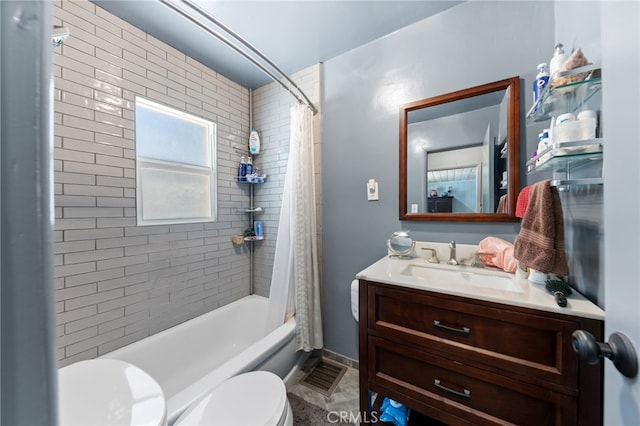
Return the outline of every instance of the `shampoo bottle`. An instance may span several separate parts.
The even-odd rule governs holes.
[[[238,170],[238,181],[242,182],[246,181],[247,167],[247,161],[245,156],[242,156],[241,159]]]
[[[249,141],[249,146],[250,152],[252,155],[259,154],[260,150],[260,139],[259,134],[257,130],[253,129],[250,134]]]
[[[249,176],[253,174],[253,170],[252,157],[248,157],[247,159],[246,170],[246,176]]]

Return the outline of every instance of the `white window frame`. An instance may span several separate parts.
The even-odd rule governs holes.
[[[137,226],[177,224],[208,222],[217,221],[217,166],[216,162],[217,126],[215,122],[188,113],[141,97],[135,96],[136,107],[140,105],[166,115],[185,120],[194,122],[207,127],[207,147],[210,167],[204,167],[185,163],[162,160],[139,156],[137,146],[137,133],[136,136],[136,212]],[[163,219],[144,219],[143,204],[144,190],[142,183],[142,170],[157,169],[164,171],[194,174],[209,177],[210,196],[209,215],[202,217],[178,217]]]

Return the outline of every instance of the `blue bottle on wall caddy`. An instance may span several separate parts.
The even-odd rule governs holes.
[[[247,167],[247,161],[245,156],[242,156],[241,159],[238,170],[238,182],[242,182],[246,181]]]
[[[254,233],[256,237],[264,237],[263,224],[263,222],[261,221],[254,221]]]

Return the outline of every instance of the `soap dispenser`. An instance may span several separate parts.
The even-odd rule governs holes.
[[[564,51],[563,44],[561,43],[557,43],[554,48],[554,52],[552,57],[549,63],[549,70],[550,80],[552,80],[556,77],[555,75],[562,64],[566,59],[566,55]]]

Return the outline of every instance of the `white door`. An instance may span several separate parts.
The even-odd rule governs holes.
[[[604,191],[605,245],[605,283],[604,302],[606,315],[605,334],[606,340],[615,331],[622,332],[633,341],[636,351],[640,350],[640,32],[640,3],[636,1],[613,2],[603,1],[601,5],[602,60],[603,78],[603,110],[602,123],[605,128],[604,159],[605,187]],[[621,375],[608,360],[605,364],[604,413],[604,426],[640,425],[640,378],[629,379]]]

